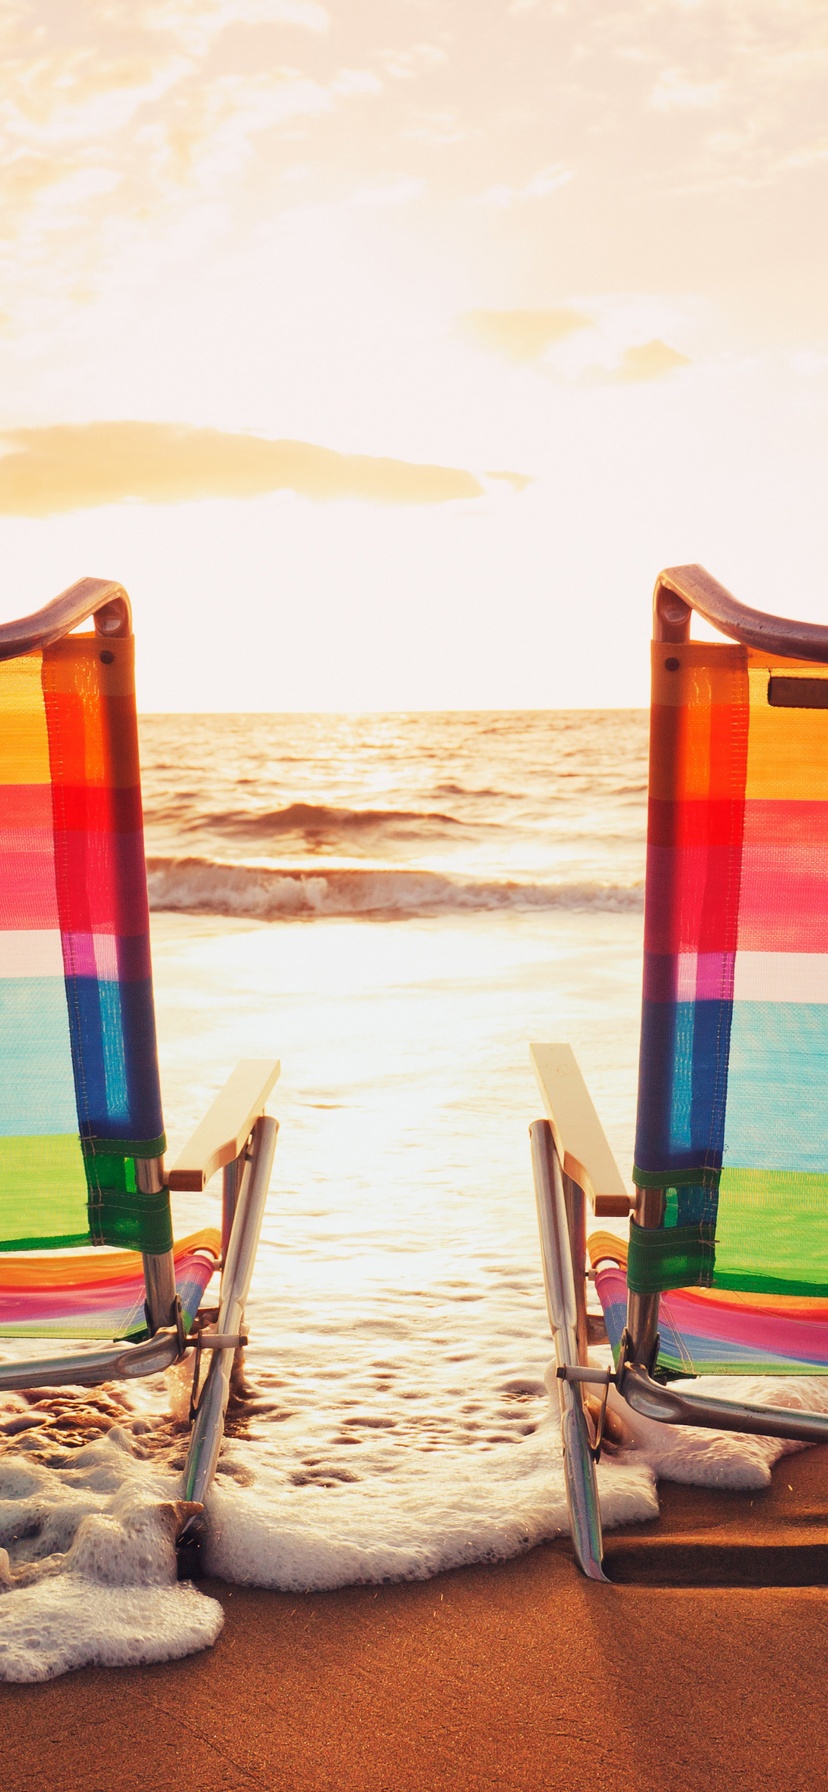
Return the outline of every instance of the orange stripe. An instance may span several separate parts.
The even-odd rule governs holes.
[[[80,1253],[74,1257],[62,1256],[30,1255],[18,1257],[3,1255],[0,1259],[0,1289],[50,1288],[88,1286],[119,1281],[134,1281],[143,1275],[139,1253],[110,1251],[99,1249],[92,1253]],[[206,1228],[177,1242],[174,1248],[176,1261],[196,1250],[204,1250],[219,1261],[221,1248],[220,1234],[216,1228]]]
[[[0,664],[0,704],[3,714],[3,726],[0,732],[0,785],[41,785],[50,783],[50,767],[45,713],[41,681],[42,655],[38,652]]]
[[[60,741],[61,759],[59,778],[62,785],[94,784],[119,788],[140,785],[134,687],[134,644],[132,638],[107,643],[96,636],[67,637],[46,650],[43,660],[43,687],[49,712],[53,718],[52,735]],[[108,664],[101,659],[101,652],[115,656]]]
[[[825,800],[828,796],[828,712],[817,709],[794,709],[770,706],[767,701],[768,671],[761,669],[750,671],[750,716],[746,797],[781,800]]]

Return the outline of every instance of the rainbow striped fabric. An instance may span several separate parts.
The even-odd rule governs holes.
[[[67,636],[52,646],[0,664],[0,1250],[12,1252],[99,1243],[158,1253],[172,1247],[169,1193],[140,1193],[140,1161],[164,1152],[152,991],[133,671],[133,641],[89,635]]]
[[[145,1288],[141,1258],[134,1252],[100,1251],[0,1259],[0,1337],[106,1339],[139,1342],[148,1335],[144,1303]],[[175,1276],[184,1330],[189,1332],[220,1257],[220,1233],[212,1228],[183,1239],[175,1247]]]
[[[628,1285],[643,1294],[696,1287],[760,1296],[812,1305],[828,1295],[828,668],[771,659],[737,644],[654,645],[644,984],[635,1182],[666,1191],[664,1225],[631,1228]],[[695,1341],[686,1362],[707,1360]]]
[[[700,1373],[811,1374],[828,1372],[828,1304],[825,1300],[689,1288],[662,1294],[659,1304],[659,1369],[668,1376]],[[609,1338],[617,1365],[627,1309],[626,1244],[607,1233],[590,1236],[589,1251]]]

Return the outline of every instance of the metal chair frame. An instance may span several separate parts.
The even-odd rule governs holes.
[[[278,1130],[277,1122],[265,1113],[265,1104],[280,1072],[278,1060],[245,1060],[240,1063],[168,1173],[161,1157],[136,1160],[142,1192],[155,1193],[163,1189],[200,1191],[220,1168],[223,1174],[221,1281],[217,1320],[213,1330],[197,1319],[189,1339],[184,1333],[176,1290],[174,1253],[142,1254],[149,1338],[139,1344],[119,1343],[64,1355],[0,1363],[0,1391],[52,1386],[93,1386],[114,1380],[131,1380],[165,1370],[192,1348],[209,1353],[210,1364],[195,1410],[185,1467],[183,1498],[203,1504],[220,1452],[234,1356],[245,1345],[244,1316],[268,1190]],[[89,578],[78,581],[37,613],[0,626],[0,662],[50,645],[91,618],[99,636],[123,639],[132,632],[130,600],[122,586],[112,581]],[[191,1519],[186,1543],[192,1551],[196,1527]]]
[[[828,1416],[703,1397],[663,1384],[652,1376],[658,1350],[659,1295],[628,1294],[626,1326],[617,1370],[604,1372],[588,1365],[586,1229],[588,1203],[598,1216],[633,1214],[639,1225],[651,1227],[662,1224],[665,1195],[661,1189],[638,1189],[634,1203],[628,1197],[569,1047],[534,1046],[532,1056],[548,1117],[529,1127],[547,1303],[554,1344],[570,1527],[576,1561],[588,1579],[606,1580],[596,1473],[601,1437],[584,1404],[584,1387],[608,1388],[612,1384],[635,1411],[658,1422],[778,1437],[808,1443],[828,1442]],[[828,627],[771,616],[741,604],[701,566],[693,565],[663,570],[655,584],[653,640],[679,644],[688,641],[693,610],[731,639],[784,658],[828,663]]]

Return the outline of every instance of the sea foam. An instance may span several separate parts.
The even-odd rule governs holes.
[[[584,880],[558,883],[509,879],[474,879],[423,869],[314,866],[287,867],[193,856],[154,857],[147,862],[150,905],[153,910],[246,917],[262,920],[301,918],[410,918],[478,912],[559,910],[637,913],[643,906],[643,886]]]
[[[39,1681],[85,1665],[124,1666],[176,1658],[213,1644],[224,1620],[219,1603],[176,1581],[175,1537],[192,1506],[178,1499],[175,1478],[160,1474],[134,1455],[129,1434],[114,1426],[104,1438],[65,1455],[61,1467],[51,1467],[12,1453],[0,1458],[0,1680]]]
[[[129,1425],[114,1425],[104,1437],[46,1463],[31,1459],[22,1447],[0,1457],[0,1620],[0,1680],[39,1681],[84,1665],[129,1665],[176,1658],[213,1644],[224,1621],[220,1604],[190,1585],[175,1583],[174,1535],[190,1508],[177,1499],[177,1476],[142,1453],[146,1423],[137,1421],[138,1443]],[[351,1584],[423,1579],[473,1562],[507,1560],[568,1529],[558,1418],[552,1408],[532,1436],[487,1457],[485,1464],[447,1452],[411,1460],[400,1475],[348,1484],[293,1486],[259,1455],[255,1443],[228,1443],[206,1510],[205,1568],[225,1581],[301,1593]],[[774,1461],[797,1446],[775,1439],[656,1426],[612,1398],[628,1430],[628,1446],[621,1455],[604,1458],[598,1472],[602,1519],[607,1529],[657,1516],[656,1480],[660,1477],[699,1485],[751,1489],[767,1485]],[[698,1391],[811,1410],[828,1411],[828,1390],[821,1381],[746,1381],[708,1377],[697,1382]],[[23,1405],[11,1396],[6,1421]]]

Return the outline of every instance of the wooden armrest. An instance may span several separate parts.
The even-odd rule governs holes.
[[[598,1215],[623,1217],[630,1213],[631,1202],[572,1049],[566,1044],[532,1044],[530,1054],[546,1112],[553,1131],[557,1151],[566,1174],[584,1190]]]
[[[233,1072],[175,1162],[167,1177],[169,1189],[176,1191],[201,1191],[216,1171],[235,1160],[242,1150],[280,1073],[280,1062],[272,1060],[242,1060]]]

